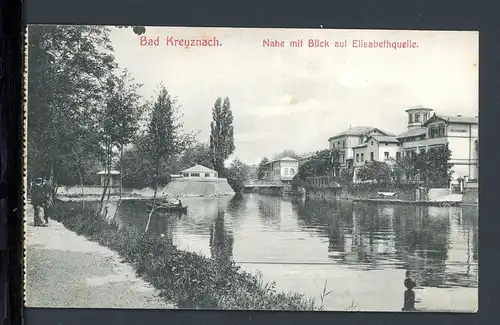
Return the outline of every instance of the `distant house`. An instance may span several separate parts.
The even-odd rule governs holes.
[[[455,182],[458,178],[471,179],[478,179],[478,154],[476,141],[478,138],[478,117],[468,117],[460,115],[452,116],[448,116],[436,114],[432,115],[432,109],[417,107],[417,108],[406,110],[409,116],[408,123],[408,131],[396,137],[402,144],[402,150],[405,155],[417,153],[448,144],[451,154],[449,162],[454,166],[452,168],[454,172],[452,176]]]
[[[183,178],[218,178],[218,174],[216,171],[201,165],[196,165],[194,166],[189,168],[181,171],[180,174]]]
[[[396,137],[392,136],[370,135],[363,144],[353,147],[354,161],[354,181],[356,181],[356,176],[357,170],[367,162],[370,161],[377,161],[389,163],[393,160],[401,157],[401,144]]]
[[[171,175],[171,180],[162,191],[162,195],[167,196],[181,197],[182,196],[213,196],[234,195],[235,193],[225,178],[219,178],[217,171],[211,169],[201,165],[197,165],[181,171],[179,175]]]
[[[329,146],[330,150],[338,149],[339,153],[338,162],[340,166],[340,169],[352,169],[354,166],[354,152],[353,148],[364,144],[369,137],[373,135],[392,137],[396,135],[377,128],[369,126],[354,126],[336,135],[329,138]]]
[[[299,161],[293,158],[289,157],[285,157],[272,161],[268,162],[265,166],[266,166],[264,177],[263,179],[269,181],[280,183],[290,183],[295,175],[297,174],[299,165]]]
[[[106,180],[109,178],[108,186],[111,187],[119,187],[120,185],[120,172],[116,170],[113,170],[109,171],[109,173],[105,170],[98,172],[97,174],[100,180],[100,184],[103,188],[106,184]]]

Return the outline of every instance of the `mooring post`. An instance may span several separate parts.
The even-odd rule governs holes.
[[[407,289],[404,293],[404,304],[402,310],[403,311],[415,311],[415,294],[413,290],[415,288],[416,284],[410,277],[410,273],[408,270],[406,273],[406,277],[404,281],[404,285]]]

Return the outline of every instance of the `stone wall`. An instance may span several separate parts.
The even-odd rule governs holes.
[[[234,191],[228,183],[226,179],[222,178],[216,179],[205,179],[201,180],[185,179],[181,178],[179,179],[174,179],[165,187],[161,193],[162,195],[173,196],[214,196],[233,195],[236,193]]]
[[[306,191],[306,197],[309,198],[322,198],[326,199],[339,198],[341,194],[341,190],[337,188],[308,188]]]
[[[385,187],[384,188],[368,186],[364,187],[360,186],[349,187],[343,188],[340,196],[343,198],[373,199],[379,199],[381,198],[378,192],[382,192],[397,193],[394,197],[389,198],[394,199],[409,201],[416,201],[416,188],[412,187],[401,188]]]
[[[430,188],[427,193],[427,200],[432,201],[440,197],[442,197],[450,194],[451,192],[452,191],[448,188]]]
[[[464,204],[473,205],[477,205],[479,200],[478,193],[478,183],[466,183],[464,186],[463,195],[463,199],[462,203]]]

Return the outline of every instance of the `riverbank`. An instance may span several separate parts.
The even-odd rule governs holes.
[[[117,252],[133,267],[137,274],[160,291],[160,296],[181,308],[237,309],[280,310],[318,310],[322,307],[317,305],[312,300],[300,294],[279,292],[275,290],[273,284],[266,284],[258,277],[243,270],[232,262],[210,259],[197,254],[179,250],[165,239],[129,229],[113,223],[109,223],[100,218],[91,210],[71,209],[58,208],[56,218],[67,228]]]
[[[174,305],[168,303],[160,297],[159,292],[148,283],[137,277],[131,265],[123,262],[117,253],[70,231],[57,221],[50,220],[50,227],[33,227],[33,211],[31,205],[27,205],[27,221],[25,225],[26,235],[26,279],[25,283],[26,301],[27,307],[78,308],[152,308],[173,309]]]

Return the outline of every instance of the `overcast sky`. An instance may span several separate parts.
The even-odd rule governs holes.
[[[328,138],[354,125],[373,126],[395,133],[406,132],[407,115],[403,110],[418,105],[429,107],[444,115],[478,115],[478,32],[374,31],[340,30],[211,29],[207,28],[147,28],[146,36],[164,38],[168,36],[191,38],[216,36],[223,46],[210,48],[177,48],[161,45],[157,47],[141,47],[138,36],[129,29],[112,28],[111,37],[117,61],[122,68],[127,68],[136,81],[143,84],[142,94],[148,99],[154,94],[158,84],[162,82],[183,107],[185,130],[201,130],[198,141],[208,141],[212,108],[217,96],[230,97],[234,118],[236,156],[247,163],[258,163],[263,156],[271,157],[285,149],[307,152],[328,148]],[[299,38],[306,40],[310,38],[327,39],[331,41],[360,39],[367,40],[416,41],[419,47],[415,49],[404,49],[316,48],[272,48],[263,48],[262,39],[293,40]]]

